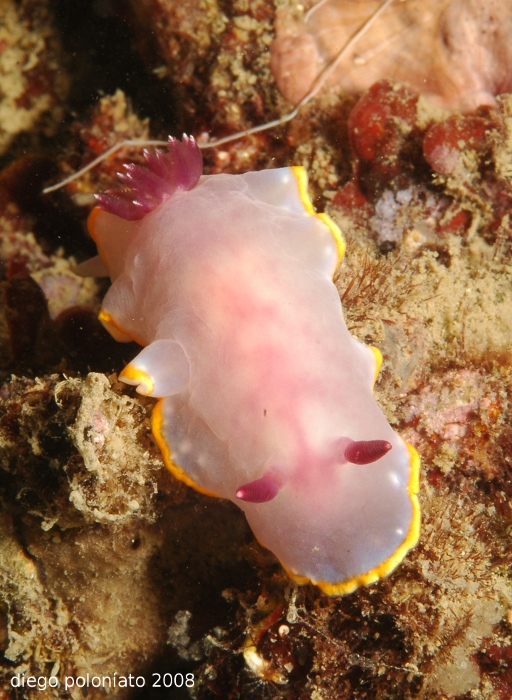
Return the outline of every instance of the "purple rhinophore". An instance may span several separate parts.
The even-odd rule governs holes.
[[[348,462],[359,465],[364,465],[372,463],[384,456],[392,447],[388,441],[382,440],[371,440],[367,441],[353,441],[345,448],[344,457]]]
[[[169,136],[168,151],[143,151],[146,167],[133,164],[124,164],[125,172],[117,174],[124,186],[120,188],[109,189],[103,194],[94,195],[100,208],[121,218],[132,221],[139,220],[179,190],[190,190],[196,185],[202,174],[202,158],[200,150],[194,138],[184,135],[182,141]]]
[[[269,470],[261,478],[243,485],[236,491],[236,497],[241,500],[253,503],[263,503],[274,499],[283,486],[282,481],[276,475],[273,470]]]

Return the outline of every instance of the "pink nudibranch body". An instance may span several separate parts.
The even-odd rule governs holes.
[[[160,398],[153,412],[153,430],[167,465],[177,477],[205,493],[233,500],[244,511],[256,538],[276,555],[291,577],[300,582],[312,581],[330,595],[344,594],[390,573],[417,542],[419,531],[418,483],[419,457],[391,428],[371,393],[380,363],[380,352],[356,341],[346,328],[332,275],[345,249],[338,227],[325,214],[316,214],[307,194],[307,177],[303,167],[282,168],[236,175],[201,176],[201,157],[193,138],[181,141],[170,140],[169,153],[146,154],[147,169],[132,165],[122,177],[127,188],[99,196],[100,206],[91,213],[90,229],[112,281],[99,316],[117,340],[133,339],[145,347],[119,376],[143,393]],[[93,271],[95,264],[85,263],[84,271]]]

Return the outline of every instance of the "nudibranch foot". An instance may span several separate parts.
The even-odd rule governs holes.
[[[344,451],[344,457],[347,462],[358,465],[366,465],[375,462],[384,456],[393,447],[387,440],[369,440],[367,441],[351,441]]]
[[[109,277],[109,272],[100,255],[97,255],[75,266],[73,269],[74,274],[83,277]]]
[[[251,503],[264,503],[273,500],[277,495],[283,486],[283,482],[274,469],[268,469],[262,477],[246,484],[238,488],[236,492],[236,497],[243,501]]]
[[[153,342],[139,353],[136,358],[123,369],[119,376],[119,380],[137,387],[137,392],[143,395],[162,397],[179,393],[185,390],[190,378],[190,369],[188,360],[182,346],[174,340],[168,339],[161,339]]]

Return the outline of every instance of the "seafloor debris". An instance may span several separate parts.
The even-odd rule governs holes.
[[[139,118],[134,112],[126,96],[120,89],[113,94],[103,97],[98,100],[85,123],[77,122],[73,123],[73,129],[77,137],[74,150],[67,152],[59,165],[63,174],[68,175],[96,158],[113,145],[124,140],[149,138],[149,120]],[[79,179],[68,188],[77,205],[91,208],[94,202],[93,192],[107,188],[128,155],[135,160],[141,157],[139,149],[126,149],[117,157],[108,159],[91,175]],[[86,217],[87,209],[83,209]]]
[[[268,0],[234,0],[228,3],[222,3],[212,0],[187,2],[186,6],[172,0],[128,0],[133,12],[131,18],[138,46],[148,66],[160,76],[171,82],[178,108],[178,123],[175,135],[180,135],[184,131],[198,136],[205,131],[210,134],[225,135],[266,120],[269,114],[275,114],[276,90],[270,81],[269,49],[273,36],[274,5]],[[218,167],[229,167],[231,172],[243,172],[256,162],[263,167],[269,139],[265,133],[247,139],[233,148],[213,155]],[[156,38],[157,52],[154,44]]]
[[[65,677],[106,676],[136,674],[149,675],[152,658],[165,650],[168,627],[179,610],[189,606],[197,611],[217,587],[239,579],[237,551],[249,530],[234,509],[207,504],[202,497],[187,496],[187,488],[174,482],[161,464],[157,449],[151,439],[148,417],[152,401],[122,395],[120,383],[110,384],[105,375],[91,374],[85,379],[68,379],[55,375],[38,380],[14,379],[2,385],[0,411],[0,496],[3,505],[0,569],[3,672],[9,671],[5,689],[14,674],[47,678],[53,674],[63,687]],[[205,611],[200,624],[207,630],[219,615]],[[215,539],[223,552],[221,560],[211,560]],[[54,697],[52,688],[38,688],[38,697]],[[88,697],[105,697],[104,691],[90,688]],[[119,689],[110,697],[126,697],[126,690]],[[202,572],[192,563],[199,556]],[[71,697],[83,697],[75,690]],[[177,665],[172,656],[168,664]]]
[[[21,214],[19,206],[10,200],[0,216],[0,378],[7,378],[11,372],[38,371],[59,366],[63,369],[84,369],[89,365],[89,358],[84,358],[82,352],[85,347],[103,342],[107,354],[110,343],[95,319],[87,325],[87,338],[85,332],[78,341],[68,328],[81,309],[81,324],[85,323],[84,314],[95,314],[98,304],[98,285],[95,280],[77,277],[73,272],[75,261],[60,247],[53,251],[37,240],[33,232],[34,217]]]
[[[92,286],[82,298],[70,271],[72,253],[85,257],[86,237],[78,228],[58,253],[62,231],[52,238],[47,215],[9,190],[0,190],[2,278],[9,303],[0,313],[0,510],[0,691],[4,698],[50,699],[53,688],[13,689],[10,679],[21,673],[43,679],[131,673],[145,677],[144,690],[116,688],[108,697],[146,698],[154,673],[194,674],[194,684],[179,697],[316,700],[392,698],[442,700],[507,700],[512,696],[511,583],[512,355],[512,282],[510,218],[512,171],[512,97],[502,95],[495,106],[462,116],[436,110],[409,87],[379,81],[358,101],[323,94],[304,109],[282,139],[261,135],[210,155],[212,170],[269,167],[288,162],[307,166],[318,205],[327,207],[347,237],[347,253],[336,278],[348,324],[357,338],[380,347],[385,359],[375,395],[395,428],[421,452],[423,525],[420,544],[390,578],[345,598],[326,598],[313,587],[293,587],[273,557],[255,542],[236,507],[198,494],[173,481],[162,465],[149,431],[150,402],[98,372],[118,370],[137,353],[133,346],[109,343],[93,319],[98,290]],[[137,4],[141,31],[135,45],[141,50],[142,28],[155,28],[161,55],[151,67],[170,79],[182,98],[180,116],[188,132],[232,130],[275,116],[275,87],[269,80],[268,54],[273,6],[240,3],[209,5],[200,25],[201,5],[188,18],[171,2]],[[121,93],[100,100],[95,111],[72,121],[70,134],[83,136],[83,145],[68,146],[68,170],[97,155],[113,138],[147,134],[148,124],[131,113]],[[105,186],[121,159],[115,159],[69,190],[78,197],[83,220],[99,179]],[[88,700],[105,697],[103,689],[88,687]],[[64,299],[59,281],[63,265],[68,298]],[[54,205],[67,217],[64,194]],[[76,686],[69,691],[76,700],[87,694]],[[171,63],[185,69],[182,84]],[[53,151],[65,151],[64,133]],[[173,34],[168,12],[179,22]]]
[[[1,432],[3,520],[1,570],[7,629],[4,661],[17,673],[48,678],[52,675],[119,672],[134,668],[135,660],[155,649],[159,626],[146,584],[148,573],[141,561],[152,554],[147,533],[154,519],[157,482],[154,459],[146,450],[145,408],[119,395],[115,401],[105,376],[92,374],[85,384],[80,380],[66,380],[55,375],[45,380],[29,381],[16,378],[2,386]],[[120,435],[125,421],[133,425],[131,445]],[[109,465],[115,464],[125,486],[108,476]],[[129,641],[134,624],[141,644],[135,651]],[[97,526],[99,522],[119,522],[116,532]],[[130,600],[130,613],[123,611],[122,600]],[[104,621],[108,619],[108,635],[100,632]],[[118,436],[104,445],[104,435]],[[114,587],[104,585],[111,577]]]
[[[68,77],[62,59],[60,43],[55,29],[52,24],[48,2],[39,0],[25,0],[18,2],[11,0],[3,0],[0,7],[0,153],[4,153],[14,138],[21,133],[40,129],[47,137],[54,132],[64,113],[61,103],[67,93]]]

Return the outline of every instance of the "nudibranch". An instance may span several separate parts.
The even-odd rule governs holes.
[[[230,499],[243,510],[257,539],[276,555],[292,579],[301,583],[313,582],[329,595],[344,594],[389,574],[418,540],[420,519],[418,501],[419,459],[416,451],[392,430],[371,392],[382,359],[378,350],[361,344],[351,336],[342,317],[341,301],[331,278],[345,248],[338,226],[325,214],[316,213],[307,193],[307,172],[300,166],[237,174],[202,175],[202,158],[194,139],[185,137],[182,142],[170,138],[168,151],[145,152],[146,167],[128,164],[120,178],[124,187],[97,196],[99,204],[90,215],[89,228],[101,257],[82,265],[82,274],[98,274],[100,266],[113,282],[103,301],[100,320],[119,341],[134,340],[145,348],[122,371],[119,377],[145,395],[159,398],[152,417],[154,435],[169,469],[180,480],[206,494]]]

